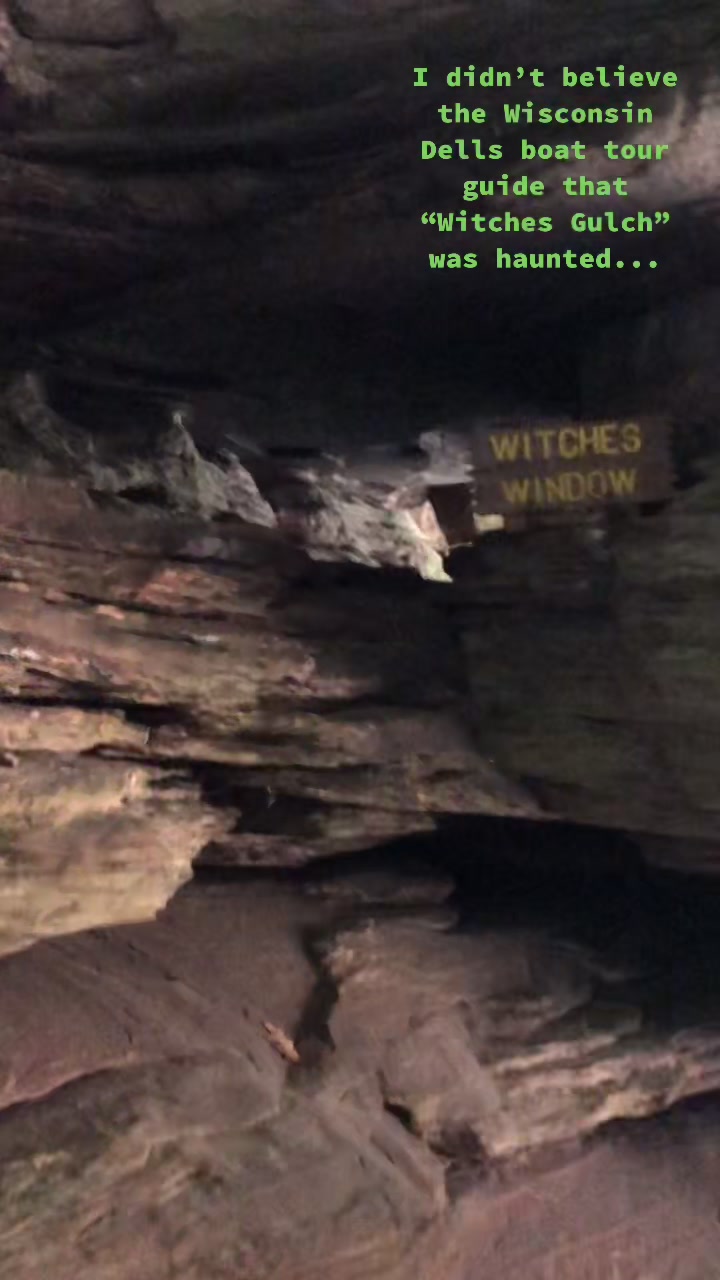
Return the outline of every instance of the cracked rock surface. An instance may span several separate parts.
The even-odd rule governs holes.
[[[376,878],[373,892],[362,870],[345,875],[345,892],[302,893],[302,883],[197,884],[182,891],[155,923],[96,930],[52,941],[2,961],[0,1065],[2,1069],[0,1256],[9,1275],[139,1275],[320,1277],[403,1276],[503,1277],[573,1258],[574,1275],[591,1275],[586,1232],[605,1223],[594,1260],[610,1276],[615,1245],[638,1269],[652,1255],[663,1280],[683,1253],[683,1275],[698,1277],[712,1237],[706,1206],[713,1196],[715,1111],[676,1107],[672,1114],[628,1128],[628,1121],[716,1088],[720,1045],[711,1014],[715,956],[688,930],[671,942],[652,902],[631,923],[645,941],[623,959],[612,942],[595,948],[582,939],[582,921],[544,923],[539,911],[512,929],[491,908],[460,923],[432,902],[448,888],[427,873],[407,876],[412,902],[398,902]],[[706,987],[708,1004],[677,1019],[662,999],[671,972],[679,994]],[[281,1027],[299,1048],[299,1064],[289,1063],[269,1040],[267,1026]],[[560,1251],[558,1233],[574,1202],[590,1227],[573,1222]],[[685,909],[699,925],[708,903],[685,889]],[[691,1221],[697,1221],[690,1248],[681,1253]]]

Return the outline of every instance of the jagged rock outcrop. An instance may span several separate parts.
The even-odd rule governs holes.
[[[141,916],[159,905],[193,864],[290,865],[431,829],[444,814],[494,815],[603,824],[660,842],[660,860],[683,867],[712,863],[718,828],[715,781],[719,687],[713,666],[719,620],[715,606],[717,457],[696,457],[699,474],[659,513],[621,512],[603,532],[580,524],[489,537],[454,557],[452,583],[423,583],[411,573],[313,562],[312,528],[291,538],[277,494],[268,502],[234,455],[207,462],[182,426],[145,442],[139,457],[124,439],[103,440],[51,418],[52,433],[33,428],[34,462],[12,421],[17,405],[11,390],[4,460],[27,469],[3,472],[0,563],[4,609],[0,730],[8,766],[4,777],[5,891],[25,905],[9,919],[6,946],[21,945],[36,936]],[[129,850],[152,847],[159,889],[135,875],[134,853],[120,870],[123,839]],[[90,865],[99,879],[97,900],[68,893]],[[117,895],[126,872],[136,889]],[[41,799],[60,781],[59,801]]]

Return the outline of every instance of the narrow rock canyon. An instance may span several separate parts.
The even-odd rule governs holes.
[[[25,1280],[708,1280],[716,1274],[720,1223],[720,265],[720,16],[709,0],[617,3],[323,0],[6,0],[0,35],[0,1275]],[[580,182],[609,183],[604,229],[573,232],[577,254],[616,253],[614,219],[656,210],[655,269],[508,269],[495,255],[565,253],[569,218],[598,211],[573,193]],[[549,233],[440,233],[422,212],[476,199],[465,183],[500,175],[463,158],[455,132],[502,149],[507,180],[476,203],[483,219],[532,216],[521,183],[541,182]],[[480,119],[496,89],[460,77],[469,66],[545,70],[510,91],[538,111],[575,110],[546,128],[547,160],[517,150],[517,125]],[[512,431],[517,455],[551,439],[583,484],[582,500],[541,461],[537,489],[487,489],[494,433]],[[593,480],[580,455],[589,442],[611,456],[643,446],[637,493]],[[472,248],[473,270],[430,269],[428,255]],[[583,111],[615,111],[619,159]],[[647,129],[622,113],[629,96],[653,115]],[[539,511],[516,493],[561,495]],[[456,124],[455,101],[480,115]]]

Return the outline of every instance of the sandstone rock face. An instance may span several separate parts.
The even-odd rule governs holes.
[[[265,1021],[292,1030],[315,981],[301,944],[302,900],[278,892],[236,893],[226,890],[180,898],[168,917],[146,931],[92,935],[61,943],[54,955],[38,947],[6,974],[13,1033],[5,1035],[2,1051],[9,1128],[5,1128],[0,1256],[10,1270],[22,1263],[28,1277],[47,1265],[59,1276],[107,1274],[143,1277],[177,1268],[186,1276],[322,1276],[331,1265],[338,1275],[409,1275],[424,1251],[443,1258],[437,1225],[445,1200],[442,1166],[380,1107],[369,1112],[360,1098],[340,1108],[296,1084],[262,1028]]]
[[[716,1264],[720,1045],[717,1016],[720,693],[717,194],[720,152],[716,6],[703,0],[681,16],[672,0],[584,7],[571,0],[497,7],[456,0],[302,4],[272,0],[10,0],[0,17],[0,1273],[24,1280],[640,1280],[708,1280]],[[487,94],[446,85],[451,66],[544,68],[534,106],[557,105],[562,67],[667,68],[679,82],[632,94],[654,112],[651,127],[621,126],[623,142],[667,145],[665,160],[621,165],[632,191],[608,200],[608,213],[662,210],[671,216],[651,240],[658,270],[500,270],[493,234],[438,234],[422,213],[455,208],[479,162],[421,160],[420,140],[449,141],[437,109],[449,99],[489,107]],[[472,510],[473,432],[501,417],[652,414],[669,419],[676,484],[667,502],[558,521],[502,523]],[[535,253],[565,249],[577,202],[565,180],[616,178],[598,130],[578,125],[582,162],[523,160],[519,127],[488,121],[510,178],[542,178],[554,231],[503,247]],[[474,271],[429,270],[429,250],[478,253]],[[494,193],[483,212],[526,214],[525,200]],[[562,95],[562,105],[588,106],[586,88]],[[428,89],[413,87],[413,67],[428,65]],[[619,85],[602,98],[621,107],[629,92]],[[590,231],[573,248],[599,251]],[[706,873],[694,889],[676,873]]]
[[[2,882],[0,886],[0,946],[4,952],[19,949],[46,935],[73,931],[91,925],[151,917],[190,875],[193,857],[208,838],[223,832],[228,824],[205,808],[191,780],[178,778],[173,786],[162,773],[110,760],[79,761],[75,755],[41,751],[13,755],[0,776],[0,822],[2,826]]]
[[[448,814],[588,822],[633,832],[663,865],[713,867],[718,832],[714,774],[717,757],[716,456],[696,453],[698,473],[662,512],[620,514],[598,542],[584,526],[493,536],[453,558],[453,583],[433,585],[382,567],[338,569],[314,561],[311,529],[298,542],[283,527],[282,493],[261,474],[237,494],[237,456],[208,461],[187,432],[144,441],[142,455],[121,439],[112,445],[35,408],[12,387],[7,398],[6,463],[15,465],[0,478],[0,590],[5,602],[0,651],[2,782],[7,893],[18,895],[18,874],[26,875],[26,906],[8,926],[6,948],[37,936],[142,916],[157,909],[196,859],[201,866],[299,865],[325,854],[351,852],[431,829]],[[159,880],[143,880],[135,869],[144,841]],[[88,877],[84,907],[73,889],[78,877]]]
[[[699,1279],[713,1241],[716,1107],[604,1130],[591,1146],[577,1140],[608,1121],[653,1114],[670,1101],[716,1089],[720,1046],[716,1030],[696,1006],[684,1022],[662,1013],[664,983],[697,993],[698,964],[710,992],[716,962],[687,928],[676,941],[653,915],[632,918],[637,951],[625,968],[613,951],[583,944],[569,916],[563,942],[536,919],[508,929],[489,909],[458,930],[431,905],[342,900],[267,882],[187,887],[155,923],[94,931],[40,944],[0,962],[1,1163],[0,1258],[7,1274],[149,1279],[152,1275],[280,1277],[450,1277],[544,1275],[548,1266],[566,1267],[568,1275],[611,1277],[614,1257],[622,1257],[637,1280],[659,1250],[658,1276],[669,1277],[683,1252],[684,1275]],[[289,1063],[267,1031],[277,1027],[301,1052]],[[699,911],[697,900],[675,897],[677,911]],[[589,1232],[607,1233],[590,1247]]]
[[[550,1273],[564,1280],[613,1280],[617,1274],[639,1280],[643,1278],[701,1280],[713,1271],[715,1252],[716,1212],[711,1188],[717,1175],[716,1158],[717,1107],[708,1103],[703,1108],[680,1110],[670,1118],[612,1131],[580,1156],[509,1188],[496,1199],[489,1197],[468,1204],[467,1259],[460,1273],[462,1280],[475,1280],[481,1276],[539,1280]]]

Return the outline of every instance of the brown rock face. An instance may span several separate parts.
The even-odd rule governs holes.
[[[203,865],[293,865],[428,830],[449,813],[594,823],[677,845],[658,849],[659,860],[683,866],[712,863],[718,816],[713,797],[718,689],[714,666],[718,618],[713,604],[716,458],[697,456],[698,478],[658,514],[621,513],[599,543],[592,529],[565,527],[497,535],[453,560],[453,583],[435,585],[381,568],[385,556],[393,568],[394,536],[374,545],[379,568],[342,570],[313,562],[312,530],[293,546],[281,526],[282,489],[262,500],[251,479],[237,487],[238,458],[207,462],[188,437],[162,437],[139,458],[122,443],[111,451],[79,428],[64,437],[60,419],[20,419],[15,389],[8,398],[7,462],[26,457],[28,440],[14,423],[29,422],[38,449],[30,472],[4,473],[0,567],[5,604],[0,741],[8,754],[1,787],[13,890],[17,868],[95,867],[104,840],[145,840],[159,853],[175,823],[171,883],[197,858]],[[60,912],[37,910],[59,930],[129,918],[122,913],[79,916],[74,926]],[[352,545],[334,550],[337,561],[355,553]]]
[[[32,1280],[38,1275],[144,1277],[175,1270],[186,1277],[362,1277],[500,1277],[574,1263],[574,1274],[612,1276],[613,1258],[622,1257],[638,1280],[656,1249],[662,1253],[659,1276],[671,1276],[689,1220],[697,1222],[682,1273],[697,1278],[712,1239],[715,1109],[677,1108],[671,1117],[607,1129],[607,1121],[650,1115],[672,1102],[716,1088],[720,1049],[717,1030],[697,1003],[682,1020],[683,996],[711,991],[717,957],[686,929],[675,943],[656,916],[659,900],[631,919],[630,951],[622,958],[615,942],[594,948],[581,940],[580,921],[566,920],[563,940],[536,909],[510,928],[496,908],[480,911],[460,927],[421,896],[421,881],[409,878],[415,900],[403,905],[375,883],[373,904],[363,873],[345,880],[345,894],[306,894],[277,882],[191,886],[152,924],[119,927],[48,942],[2,961],[0,1065],[2,1072],[0,1258],[7,1272]],[[700,896],[675,895],[675,910],[703,924]],[[577,1143],[600,1126],[601,1139],[580,1147]],[[282,1041],[297,1046],[289,1062]],[[680,999],[668,1004],[668,982]],[[590,1245],[589,1232],[608,1235]]]
[[[649,1274],[665,1280],[673,1276],[699,1280],[713,1272],[716,1210],[710,1189],[716,1177],[716,1107],[712,1103],[696,1110],[690,1109],[642,1126],[613,1129],[578,1158],[542,1173],[529,1184],[517,1183],[498,1198],[469,1204],[467,1260],[461,1274],[464,1280],[486,1275],[539,1280],[550,1272],[566,1280],[611,1280],[618,1274],[640,1280]]]

